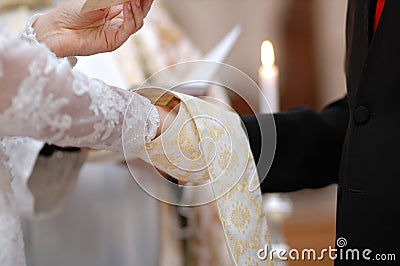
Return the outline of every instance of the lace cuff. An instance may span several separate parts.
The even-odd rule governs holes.
[[[34,27],[33,29],[33,25],[42,14],[38,13],[34,15],[27,21],[23,30],[20,34],[20,38],[26,41],[31,44],[35,44],[39,43],[36,37],[36,33]],[[77,64],[77,58],[74,56],[70,56],[65,58],[67,59],[72,68],[73,67]]]
[[[153,105],[151,105],[152,107],[150,110],[149,115],[146,122],[145,131],[145,139],[146,143],[150,142],[156,136],[157,130],[157,129],[160,125],[160,119],[159,114],[156,108],[155,109]]]
[[[37,43],[38,43],[37,39],[36,38],[36,34],[34,29],[32,26],[36,21],[42,14],[39,13],[34,15],[27,21],[23,30],[20,34],[21,39],[22,39],[32,44]]]

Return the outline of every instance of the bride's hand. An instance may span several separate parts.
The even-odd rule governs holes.
[[[131,0],[120,5],[87,12],[81,14],[82,1],[72,0],[66,0],[57,7],[40,16],[33,26],[39,42],[44,42],[58,57],[90,55],[98,53],[113,51],[122,45],[131,35],[139,30],[142,26],[145,18],[148,13],[154,0]]]
[[[166,130],[167,130],[175,119],[179,108],[179,104],[172,108],[161,106],[155,106],[157,109],[159,114],[160,120],[160,125],[157,130],[156,137],[157,137]]]

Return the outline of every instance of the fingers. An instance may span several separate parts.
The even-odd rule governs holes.
[[[127,3],[129,8],[129,10],[133,18],[135,23],[134,28],[135,26],[135,31],[138,31],[143,25],[144,21],[143,21],[149,12],[151,7],[154,0],[132,0]]]
[[[153,0],[131,0],[123,4],[123,23],[117,34],[117,46],[121,45],[124,42],[133,34],[143,27],[144,19],[148,13],[153,2]]]
[[[128,39],[130,35],[131,35],[137,31],[136,27],[137,29],[135,18],[135,13],[134,5],[132,5],[132,1],[128,1],[130,2],[125,2],[123,5],[123,23],[120,29],[117,34],[118,34],[118,39],[120,39],[122,43],[123,42]]]
[[[153,2],[153,0],[141,0],[142,2],[142,8],[144,16],[145,17],[147,16],[148,12],[149,12]]]
[[[140,0],[131,0],[130,3],[132,7],[132,12],[134,16],[135,26],[136,30],[134,31],[138,31],[143,25],[144,21],[143,21],[145,16],[141,8],[141,4]]]
[[[139,30],[143,25],[143,21],[144,17],[143,13],[140,7],[137,6],[136,0],[132,0],[123,4],[123,9],[124,7],[123,14],[124,23],[123,21],[122,33],[130,35],[128,37],[132,34]]]
[[[120,15],[123,11],[123,6],[119,5],[120,6],[114,6],[107,8],[104,9],[106,13],[105,15],[105,19],[108,20],[112,20]]]
[[[144,17],[146,17],[146,15],[147,15],[154,0],[136,0],[135,3],[136,7],[142,9]]]

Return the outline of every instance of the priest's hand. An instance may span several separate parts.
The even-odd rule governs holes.
[[[81,8],[83,4],[83,0],[66,0],[58,6],[39,17],[37,21],[33,24],[36,34],[37,40],[46,44],[58,57],[91,55],[96,53],[109,52],[114,50],[121,46],[129,37],[141,28],[154,0],[131,0],[123,4],[107,8],[81,13]]]

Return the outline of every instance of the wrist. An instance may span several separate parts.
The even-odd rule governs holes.
[[[163,106],[159,106],[158,105],[154,106],[156,107],[159,114],[160,120],[160,124],[157,130],[156,137],[157,137],[167,130],[173,122],[175,120],[177,113],[177,108],[172,108]]]

